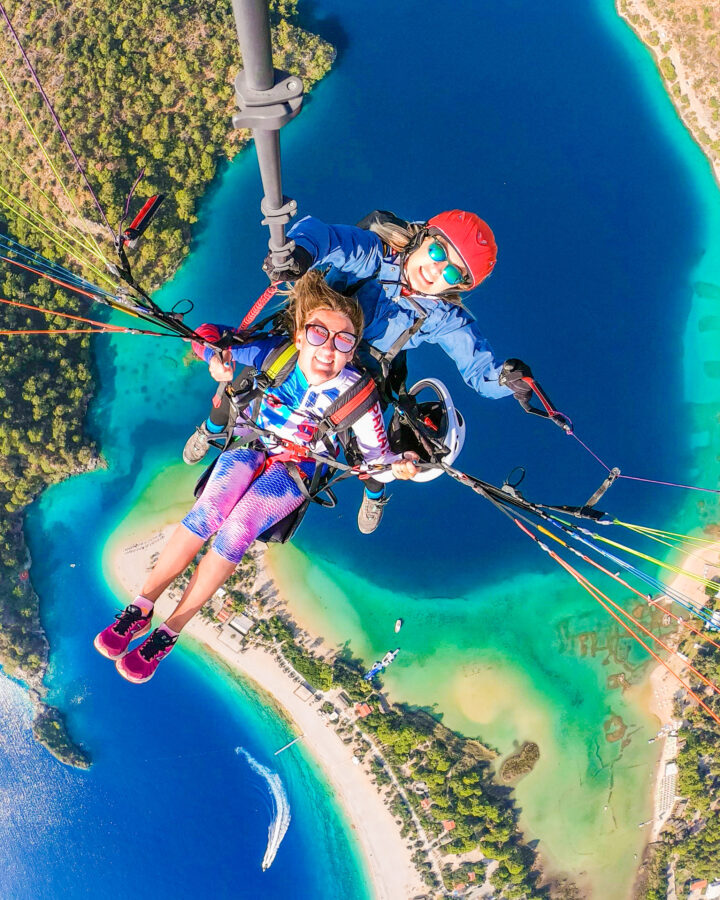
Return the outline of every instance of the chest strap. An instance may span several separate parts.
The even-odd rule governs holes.
[[[429,314],[410,296],[408,299],[418,316],[411,326],[404,330],[386,351],[381,351],[364,341],[364,346],[371,356],[380,364],[383,378],[387,378],[392,362],[408,342],[422,327]]]
[[[352,385],[338,396],[328,409],[318,425],[314,438],[322,440],[328,447],[328,435],[336,432],[344,446],[344,434],[381,399],[375,382],[370,373],[366,372]]]

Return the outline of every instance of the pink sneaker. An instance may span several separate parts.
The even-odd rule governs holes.
[[[116,663],[116,667],[121,676],[134,683],[144,683],[152,678],[159,664],[172,649],[177,640],[177,636],[173,637],[166,631],[158,628],[154,630],[142,644],[121,658]]]
[[[146,616],[138,606],[130,603],[123,612],[116,615],[116,622],[99,633],[94,640],[94,648],[108,659],[116,660],[123,657],[128,651],[129,644],[134,640],[146,634],[151,628],[152,613]]]

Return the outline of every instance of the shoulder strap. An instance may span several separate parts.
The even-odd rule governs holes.
[[[231,400],[228,411],[228,423],[226,429],[224,450],[228,448],[233,438],[233,431],[239,410],[251,405],[251,418],[256,420],[263,395],[268,388],[280,384],[286,380],[295,367],[297,356],[297,350],[292,340],[288,340],[271,349],[264,358],[259,369],[248,366],[243,368],[226,390]]]
[[[298,352],[293,341],[289,340],[269,351],[261,365],[260,372],[269,385],[281,384],[287,378],[294,368]]]
[[[295,367],[298,351],[291,339],[270,350],[262,363],[260,370],[255,377],[255,383],[247,400],[247,404],[252,404],[252,418],[256,419],[258,414],[263,394],[271,387],[282,384],[289,376]]]
[[[418,316],[411,326],[402,332],[387,351],[381,351],[367,342],[363,339],[363,344],[368,353],[380,364],[383,378],[387,379],[390,370],[391,364],[407,343],[420,329],[428,316],[428,312],[421,307],[413,298],[409,297],[408,299]]]
[[[317,427],[316,437],[324,441],[329,432],[341,435],[354,425],[371,407],[380,401],[380,396],[375,382],[371,375],[366,372],[352,385],[338,396],[328,409]]]

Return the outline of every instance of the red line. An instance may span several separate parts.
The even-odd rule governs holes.
[[[598,594],[614,605],[612,601],[557,554],[540,542],[538,538],[521,525],[514,517],[513,521],[572,576],[634,639],[644,647],[648,653],[669,671],[672,675],[707,712],[716,723],[720,725],[720,718],[715,714],[680,676],[672,670],[662,658],[657,654],[618,616],[595,594]],[[640,627],[646,630],[640,623],[619,607],[623,613]],[[717,691],[718,690],[712,683],[706,682]],[[686,663],[695,672],[700,675],[690,664]],[[655,636],[648,632],[653,638],[661,643]],[[703,680],[707,681],[704,676],[700,676]]]
[[[601,592],[584,576],[578,573],[579,577],[602,596],[618,611],[629,619],[646,634],[672,655],[678,655],[677,651],[673,650],[658,637],[646,628],[640,621],[635,618],[618,604]],[[720,694],[720,689],[695,668],[689,661],[684,661],[686,666],[700,678],[705,684],[713,689],[716,693]]]
[[[616,581],[637,595],[677,621],[681,625],[689,629],[700,638],[708,642],[718,649],[720,649],[720,644],[719,644],[687,622],[683,619],[661,605],[650,597],[630,585],[626,581],[583,554],[579,554],[582,559],[596,568],[608,575]]]
[[[98,300],[98,295],[86,291],[63,281],[55,278],[41,271],[18,262],[7,257],[2,256],[1,258],[12,265],[41,276],[52,282],[75,292],[81,294],[94,300]]]
[[[593,586],[588,587],[589,583],[582,583],[587,580],[553,551],[548,550],[549,555],[571,574],[598,603],[639,643],[645,648],[648,653],[669,671],[688,692],[706,711],[716,723],[720,725],[720,718],[692,689],[678,674],[674,672],[664,660],[656,653],[618,616],[601,600],[595,594],[599,594],[611,603],[613,602]]]
[[[40,312],[44,315],[55,315],[69,319],[99,326],[108,331],[126,331],[126,328],[74,315],[59,311],[49,310],[36,306],[6,299],[7,298],[0,298],[0,303]]]
[[[117,333],[115,332],[108,332],[103,329],[53,329],[51,330],[20,330],[16,331],[0,330],[0,335],[16,335],[23,334],[27,335],[50,334],[67,334],[90,333]]]

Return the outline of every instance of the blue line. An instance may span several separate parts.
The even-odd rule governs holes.
[[[114,298],[115,295],[94,284],[82,276],[77,275],[60,264],[46,258],[36,251],[26,247],[8,236],[0,233],[0,247],[32,263],[39,269],[46,273],[60,277],[72,284],[109,298]]]
[[[563,526],[551,518],[549,519],[555,528],[569,534],[576,540],[589,547],[597,553],[615,563],[625,570],[633,574],[641,580],[672,600],[705,622],[712,625],[712,618],[703,607],[694,606],[689,598],[669,587],[657,578],[646,573],[606,550],[600,548],[593,543],[584,538],[575,530],[576,526]],[[579,529],[584,533],[596,537],[592,532],[586,529]]]

